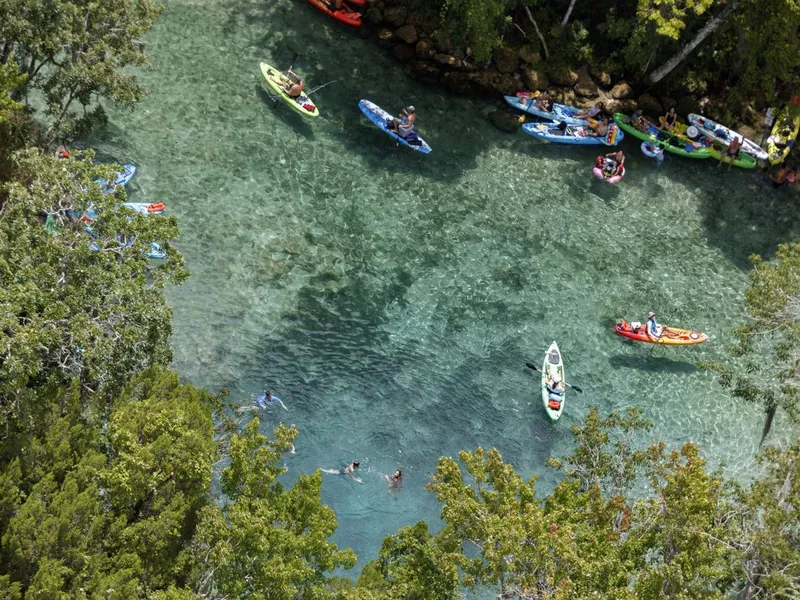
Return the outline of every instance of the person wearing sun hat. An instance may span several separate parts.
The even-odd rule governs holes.
[[[655,320],[656,315],[653,311],[649,311],[647,318],[647,325],[646,329],[649,336],[655,339],[659,339],[661,337],[663,330],[663,326],[657,323],[656,318]]]

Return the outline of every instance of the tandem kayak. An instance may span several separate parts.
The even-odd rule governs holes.
[[[309,4],[314,6],[329,16],[341,22],[354,27],[361,27],[361,14],[355,11],[354,11],[345,4],[341,10],[332,10],[330,6],[326,0],[308,0]],[[352,4],[360,5],[357,0]]]
[[[526,123],[521,127],[524,132],[540,139],[551,142],[578,145],[599,145],[604,144],[610,146],[616,145],[624,138],[624,134],[614,123],[610,123],[608,133],[604,136],[595,135],[593,130],[587,126],[577,125],[568,125],[563,131],[559,127],[559,123],[554,121],[545,123]]]
[[[645,324],[636,323],[632,324],[623,320],[615,325],[615,330],[617,334],[635,341],[667,345],[689,345],[698,344],[708,340],[709,336],[704,333],[664,326],[660,337],[656,338],[652,337],[647,333]]]
[[[423,139],[414,133],[404,138],[399,135],[387,127],[387,122],[392,120],[392,115],[370,101],[362,99],[358,105],[362,113],[374,124],[388,135],[396,140],[400,143],[418,152],[428,154],[433,150]]]
[[[310,99],[308,95],[304,94],[297,98],[290,97],[286,91],[286,86],[293,83],[289,78],[277,69],[261,61],[260,66],[261,73],[264,77],[269,88],[282,100],[296,111],[304,116],[313,118],[318,116],[319,112],[317,108]]]
[[[643,141],[651,142],[655,145],[669,152],[689,158],[704,159],[711,157],[711,150],[703,144],[662,130],[657,127],[651,122],[644,120],[648,128],[646,132],[633,127],[627,120],[627,116],[621,113],[615,113],[613,117],[614,122],[627,133]]]
[[[522,92],[518,92],[516,96],[504,96],[507,103],[515,109],[547,119],[558,122],[564,122],[570,125],[588,125],[588,120],[575,116],[581,109],[560,104],[554,103],[552,111],[546,111],[538,108],[535,104],[535,99],[539,93]]]
[[[742,143],[741,151],[759,160],[767,160],[768,156],[767,152],[761,148],[758,144],[725,126],[699,114],[690,113],[687,120],[698,129],[700,133],[726,145],[730,145],[734,138],[738,138]]]
[[[789,154],[795,143],[796,138],[800,129],[800,118],[792,119],[787,111],[777,118],[767,141],[767,150],[770,163],[774,165],[782,163]]]
[[[550,400],[550,393],[547,386],[553,375],[558,375],[564,387],[565,387],[563,360],[561,353],[556,341],[553,341],[545,354],[542,371],[541,388],[543,405],[548,416],[552,421],[558,420],[564,410],[565,400],[565,393],[562,393],[560,402]]]

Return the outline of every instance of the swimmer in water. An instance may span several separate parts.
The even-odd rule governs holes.
[[[391,477],[387,475],[384,476],[389,485],[390,493],[402,489],[403,481],[403,476],[402,471],[398,468]]]
[[[360,465],[359,461],[355,460],[349,464],[345,467],[337,470],[335,469],[320,469],[324,473],[338,475],[343,475],[350,478],[359,483],[363,483],[362,480],[354,476],[354,472]]]

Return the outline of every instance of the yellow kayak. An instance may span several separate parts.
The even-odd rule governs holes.
[[[792,119],[788,112],[784,112],[778,116],[772,129],[771,134],[767,140],[767,151],[769,155],[769,160],[771,164],[776,165],[782,163],[789,154],[800,129],[800,118]]]
[[[261,61],[260,66],[261,72],[271,90],[281,99],[295,110],[304,116],[309,117],[318,117],[319,111],[308,96],[304,94],[297,98],[293,98],[287,94],[287,89],[293,83],[289,78],[276,68]]]

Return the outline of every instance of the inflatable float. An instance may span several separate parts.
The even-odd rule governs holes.
[[[655,159],[655,162],[659,165],[663,163],[664,157],[664,150],[653,143],[649,141],[643,141],[640,146],[642,152],[646,157]]]
[[[602,156],[598,156],[592,171],[595,177],[608,183],[615,184],[622,180],[625,174],[625,168],[623,166],[618,174],[612,176],[608,176],[608,170],[614,168],[615,164],[611,161]],[[598,164],[601,159],[605,167],[601,168]]]

